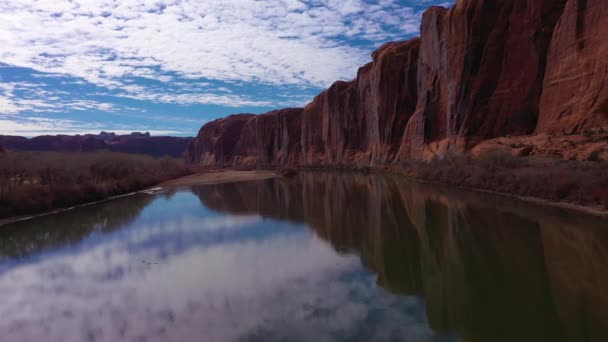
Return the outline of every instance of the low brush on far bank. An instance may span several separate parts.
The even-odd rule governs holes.
[[[434,161],[429,163],[412,161],[385,168],[391,171],[402,174],[415,179],[465,188],[494,192],[526,198],[533,198],[555,203],[586,207],[601,212],[608,213],[608,162],[578,161],[569,161],[538,157],[518,157],[502,151],[497,151],[479,157],[463,156]]]
[[[146,156],[103,151],[88,153],[28,152],[18,152],[0,153],[0,218],[37,213],[102,200],[110,197],[141,190],[165,181],[194,173],[193,167],[185,165],[182,160],[168,157],[156,158]]]

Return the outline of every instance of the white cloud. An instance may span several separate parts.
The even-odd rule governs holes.
[[[365,40],[375,44],[404,37],[416,33],[420,14],[391,0],[368,3],[361,0],[338,1],[334,0],[317,0],[306,3],[295,0],[211,0],[157,1],[131,0],[115,1],[109,0],[67,1],[22,0],[18,1],[0,1],[0,61],[12,65],[32,68],[39,71],[72,76],[112,89],[124,87],[121,78],[137,76],[168,82],[173,79],[167,72],[194,79],[203,78],[228,81],[235,80],[278,84],[302,84],[323,87],[337,79],[354,77],[357,67],[367,60],[369,51],[350,46],[343,39]]]
[[[10,114],[14,114],[19,113],[20,109],[20,107],[12,101],[12,99],[8,97],[0,95],[0,113]]]
[[[113,112],[118,110],[117,106],[111,103],[100,102],[92,100],[74,99],[70,97],[64,97],[70,93],[58,90],[47,90],[45,84],[41,83],[15,82],[5,82],[0,84],[0,115],[7,115],[18,114],[22,112],[41,113],[60,112],[67,109],[79,111],[96,110],[107,112]]]
[[[60,119],[53,119],[34,117],[20,117],[18,120],[9,118],[4,118],[0,117],[0,135],[17,135],[30,137],[42,135],[49,135],[66,134],[70,135],[77,134],[97,134],[101,131],[111,131],[120,134],[127,134],[134,131],[147,131],[154,135],[162,135],[181,134],[182,132],[175,130],[161,130],[149,129],[139,126],[132,126],[118,125],[110,123],[105,124],[93,123],[89,123],[81,121]]]
[[[200,104],[211,104],[229,107],[256,106],[260,106],[287,105],[294,103],[294,101],[286,101],[277,103],[276,101],[264,100],[257,100],[249,99],[245,97],[236,95],[220,95],[208,93],[180,93],[182,94],[155,92],[141,91],[143,92],[137,92],[125,93],[117,95],[119,97],[129,98],[137,100],[164,103],[170,103],[183,105]]]

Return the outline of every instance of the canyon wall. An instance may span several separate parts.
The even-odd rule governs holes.
[[[238,114],[214,121],[202,127],[197,136],[190,144],[186,153],[186,158],[191,162],[197,162],[205,165],[254,167],[287,164],[298,164],[301,159],[301,144],[300,146],[302,108],[277,110],[262,115],[244,114]]]
[[[540,106],[541,112],[537,132],[558,132],[575,133],[584,130],[608,130],[608,2],[604,0],[569,0],[556,28],[550,47]]]
[[[189,149],[185,159],[207,165],[291,165],[314,166],[349,165],[381,165],[415,159],[430,160],[464,153],[487,139],[535,134],[575,134],[608,127],[608,41],[604,37],[608,32],[608,2],[601,0],[460,0],[450,9],[431,7],[423,15],[420,38],[386,44],[372,54],[372,62],[360,68],[354,80],[337,82],[320,94],[300,112],[293,108],[279,120],[279,110],[260,116],[234,116],[212,122],[203,127]]]

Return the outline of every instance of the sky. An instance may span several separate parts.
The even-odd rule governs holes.
[[[371,60],[370,53],[385,42],[409,39],[418,35],[422,12],[430,5],[451,6],[452,0],[121,0],[0,0],[0,134],[31,136],[41,135],[98,133],[103,130],[121,133],[148,131],[154,135],[194,136],[205,122],[236,113],[263,113],[277,108],[302,107],[336,80],[350,80],[355,76],[358,68]]]

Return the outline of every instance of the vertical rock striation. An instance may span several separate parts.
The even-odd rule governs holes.
[[[235,114],[206,124],[201,128],[196,138],[188,146],[185,157],[187,162],[196,163],[200,163],[208,166],[212,165],[223,166],[230,163],[234,154],[235,146],[239,141],[242,129],[249,119],[253,118],[254,114]]]
[[[432,7],[424,14],[421,27],[421,37],[422,41],[418,69],[419,94],[417,109],[407,128],[400,154],[404,158],[426,158],[442,157],[451,152],[459,153],[480,141],[501,136],[528,134],[534,131],[538,115],[538,104],[541,93],[545,69],[546,52],[550,42],[552,33],[564,6],[564,0],[460,0],[450,11],[440,7]]]
[[[273,166],[285,164],[297,164],[300,159],[301,151],[300,147],[301,125],[302,109],[297,108],[295,109],[286,109],[274,111],[261,115],[255,116],[248,120],[242,128],[239,141],[235,146],[235,152],[231,163],[235,165],[250,166]]]
[[[553,133],[557,132],[574,133],[589,129],[608,128],[608,3],[604,0],[569,0],[556,28],[549,50],[546,73],[540,105],[540,116],[537,129],[538,133]]]
[[[249,167],[262,166],[266,167],[287,164],[299,164],[302,149],[300,144],[302,109],[294,108],[273,111],[262,115],[244,114],[233,115],[223,119],[216,120],[203,126],[196,137],[189,146],[186,155],[186,161],[193,163],[200,163],[206,166],[240,166]]]
[[[421,26],[421,38],[386,44],[372,54],[372,62],[360,68],[354,80],[337,82],[320,94],[299,113],[292,109],[278,121],[276,111],[255,118],[234,117],[210,123],[210,129],[201,128],[201,136],[192,143],[188,159],[208,164],[271,165],[284,164],[318,166],[347,165],[380,165],[414,159],[430,160],[463,153],[484,140],[508,136],[538,133],[579,133],[590,128],[608,128],[608,42],[604,37],[608,32],[608,2],[601,0],[459,0],[451,9],[432,7],[425,12]],[[222,145],[221,137],[226,136],[228,144],[237,150],[199,148],[210,144],[210,138]],[[235,120],[235,133],[227,136],[212,127],[230,125],[223,120]]]
[[[414,113],[417,96],[416,80],[418,52],[421,39],[413,39],[408,41],[386,44],[372,54],[372,62],[359,69],[356,79],[350,82],[338,81],[314,99],[304,110],[304,117],[302,121],[302,139],[303,163],[307,165],[342,164],[379,164],[392,161],[400,145],[407,120]]]

